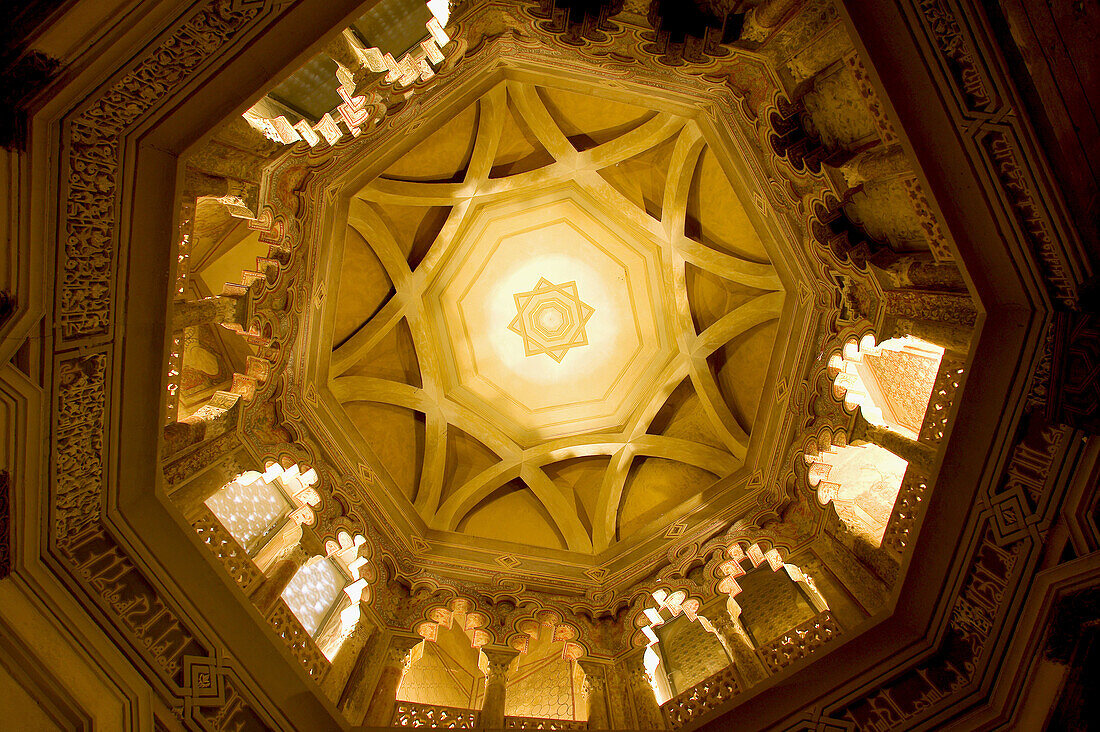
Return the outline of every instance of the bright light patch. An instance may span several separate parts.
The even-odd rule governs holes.
[[[244,548],[248,549],[253,541],[264,535],[277,519],[290,508],[290,504],[275,485],[266,483],[261,476],[253,471],[256,479],[243,485],[235,481],[231,482],[224,488],[206,501],[207,505],[225,527]]]
[[[291,610],[310,634],[315,635],[319,624],[338,597],[343,585],[343,578],[329,560],[323,559],[299,570],[282,594],[283,599]]]

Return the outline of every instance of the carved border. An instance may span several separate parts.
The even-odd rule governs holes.
[[[103,508],[110,480],[106,450],[111,421],[110,404],[121,260],[127,247],[118,229],[125,135],[234,41],[278,16],[284,0],[208,0],[195,5],[155,39],[120,74],[93,94],[61,122],[62,180],[57,243],[52,438],[51,442],[49,536],[50,551],[87,600],[89,610],[105,619],[103,628],[149,668],[146,675],[181,723],[208,729],[271,729],[271,720],[247,691],[221,646],[202,635],[173,601],[162,595],[156,583],[130,556],[104,520]]]
[[[852,698],[826,706],[826,713],[790,726],[790,730],[833,728],[881,731],[914,727],[954,708],[991,703],[985,693],[970,699],[969,692],[995,669],[1006,647],[1020,604],[1065,490],[1061,469],[1073,451],[1071,429],[1044,423],[1041,410],[1045,388],[1041,362],[1033,378],[1023,428],[997,483],[978,494],[968,542],[956,573],[965,579],[947,600],[948,614],[940,641],[931,654]],[[1087,266],[1072,228],[1065,223],[1059,203],[1040,190],[1041,166],[1024,151],[1020,141],[1028,135],[1027,125],[985,66],[986,53],[972,28],[982,11],[966,0],[907,0],[902,3],[915,16],[936,64],[945,72],[936,82],[956,104],[956,126],[975,143],[971,148],[975,167],[992,173],[983,184],[1000,204],[1035,263],[1051,295],[1069,308],[1076,307],[1078,285]]]

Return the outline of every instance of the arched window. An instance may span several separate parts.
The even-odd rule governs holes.
[[[343,594],[342,590],[350,581],[332,559],[317,556],[300,568],[282,594],[282,598],[310,635],[316,637],[327,621],[335,621]]]
[[[823,505],[832,501],[839,516],[848,528],[876,546],[880,545],[907,468],[907,461],[872,443],[831,448],[816,455],[806,456],[810,463],[809,474],[810,484],[816,487],[818,499]]]
[[[756,647],[762,647],[805,621],[811,619],[819,612],[812,600],[799,584],[784,570],[773,571],[766,565],[749,572],[739,579],[742,591],[736,598],[741,610],[740,621]]]
[[[890,339],[876,345],[874,336],[869,334],[859,342],[850,339],[841,353],[830,358],[829,368],[836,396],[844,399],[847,410],[858,409],[868,422],[889,429],[914,440],[918,439],[944,352],[943,348],[912,337]],[[908,465],[904,459],[876,445],[868,444],[835,446],[827,444],[807,451],[808,478],[822,504],[833,503],[838,515],[850,530],[876,546],[881,544]]]
[[[584,651],[572,641],[578,632],[555,615],[520,623],[526,636],[517,640],[521,651],[509,671],[507,685],[505,714],[509,717],[521,717],[570,720],[587,720],[587,705],[582,696],[584,673],[575,661]]]
[[[894,430],[912,439],[918,437],[944,351],[941,347],[910,337],[890,339],[876,345],[874,336],[869,334],[859,342],[852,340],[845,345],[842,355],[833,355],[829,364],[837,394],[843,397],[847,408],[852,409],[858,406],[867,422]]]

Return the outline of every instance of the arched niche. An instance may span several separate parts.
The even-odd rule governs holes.
[[[744,547],[738,542],[734,542],[727,547],[728,560],[718,566],[718,572],[723,576],[716,587],[718,591],[729,596],[727,603],[729,617],[751,645],[757,650],[802,623],[830,609],[810,577],[797,566],[784,561],[778,548],[774,547],[765,552],[756,542]]]
[[[707,618],[699,614],[702,603],[698,598],[690,597],[682,590],[671,592],[662,588],[651,593],[652,600],[638,618],[643,636],[647,639],[643,662],[658,704],[663,704],[728,666],[732,660],[715,628]]]
[[[420,633],[426,639],[413,649],[409,663],[402,677],[396,696],[397,701],[467,709],[480,709],[484,703],[487,660],[475,644],[478,640],[477,622],[470,622],[463,605],[457,610],[439,608],[432,613],[432,620],[421,625]]]
[[[844,399],[846,408],[853,410],[858,407],[868,423],[893,430],[911,439],[917,440],[944,352],[943,348],[910,336],[890,339],[876,345],[874,334],[867,334],[859,341],[852,339],[845,344],[842,352],[830,357],[829,367],[837,396]]]
[[[839,517],[852,532],[863,537],[874,546],[880,546],[908,466],[906,461],[886,449],[873,444],[853,444],[829,449],[807,458],[810,462],[808,477],[810,484],[816,488],[817,498],[821,504],[833,503]]]
[[[661,665],[667,675],[671,696],[676,696],[725,668],[732,662],[717,634],[706,629],[699,620],[692,621],[683,614],[655,629],[659,640],[656,646],[661,657]]]
[[[583,721],[587,719],[587,703],[583,695],[584,673],[575,659],[583,650],[570,640],[576,636],[576,631],[568,625],[545,622],[532,621],[524,626],[526,636],[521,644],[521,651],[509,669],[505,700],[505,716],[510,717],[523,717]]]

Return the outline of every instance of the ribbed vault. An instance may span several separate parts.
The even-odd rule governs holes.
[[[600,553],[642,528],[673,518],[710,486],[743,468],[786,292],[721,162],[696,122],[670,113],[559,89],[509,80],[500,82],[357,191],[349,202],[344,260],[340,268],[328,387],[421,519],[432,529],[574,552]],[[568,279],[591,311],[586,342],[554,361],[546,354],[524,355],[515,327],[516,311],[498,312],[493,293],[517,297],[540,281],[554,286]],[[566,329],[571,316],[555,304],[549,323]],[[513,270],[527,267],[530,276],[509,285]]]

